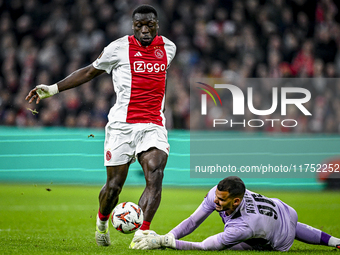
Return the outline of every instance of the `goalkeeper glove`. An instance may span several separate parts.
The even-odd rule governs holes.
[[[142,236],[135,240],[135,244],[133,248],[134,249],[146,250],[153,249],[157,249],[161,247],[176,248],[175,238],[173,234],[169,233],[165,235],[156,235],[158,236],[153,235],[149,235],[149,233],[145,231],[144,233],[143,231],[144,236]]]
[[[175,249],[176,248],[176,244],[174,235],[172,233],[168,233],[168,234],[161,236],[161,245],[164,247],[172,248]]]

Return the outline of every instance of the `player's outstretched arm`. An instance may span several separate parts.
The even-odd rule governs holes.
[[[47,98],[62,91],[70,89],[76,87],[89,81],[103,73],[105,71],[94,68],[92,64],[80,69],[79,69],[59,82],[55,84],[50,86],[42,84],[37,86],[31,90],[25,99],[32,103],[35,99],[38,105],[41,99]]]
[[[208,237],[204,241],[200,242],[191,242],[179,240],[175,239],[175,248],[179,250],[221,250],[232,247],[237,244],[252,237],[253,230],[246,224],[241,223],[234,227],[228,227],[222,232],[218,234]]]
[[[91,80],[96,77],[105,72],[104,70],[101,70],[94,68],[92,64],[89,65],[74,72],[70,75],[61,81],[57,83],[58,85],[59,92],[73,88],[78,86]]]
[[[206,211],[202,209],[202,203],[191,216],[183,221],[173,229],[169,232],[174,235],[176,239],[179,239],[188,235],[194,231],[211,213],[212,212],[206,212]]]
[[[186,241],[176,240],[176,249],[183,250],[222,250],[226,248],[226,246],[222,243],[219,240],[218,236],[222,234],[216,234],[218,235],[211,236],[201,242],[190,242]]]
[[[169,233],[165,235],[151,235],[146,232],[142,237],[136,238],[134,247],[131,248],[133,249],[146,250],[157,249],[162,247],[166,248],[170,248],[182,250],[220,250],[225,249],[225,245],[219,241],[218,235],[211,236],[201,242],[192,242],[176,240],[173,234]]]

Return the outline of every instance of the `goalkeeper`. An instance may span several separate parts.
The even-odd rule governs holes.
[[[294,239],[307,243],[335,247],[340,249],[340,239],[333,237],[326,233],[307,225],[297,222],[298,217],[295,210],[280,200],[275,198],[269,198],[245,189],[245,185],[241,179],[235,176],[231,176],[224,179],[216,186],[211,189],[201,204],[194,213],[167,234],[163,236],[158,235],[152,231],[144,231],[142,236],[135,236],[133,249],[154,249],[162,247],[167,247],[182,250],[221,250],[225,249],[240,250],[261,250],[288,251],[293,243]],[[218,212],[224,223],[224,231],[208,238],[201,242],[192,242],[177,240],[191,233],[215,210]]]

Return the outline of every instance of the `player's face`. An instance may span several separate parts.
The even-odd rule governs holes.
[[[158,25],[158,21],[153,13],[144,14],[138,13],[134,15],[132,28],[134,32],[134,35],[137,39],[143,46],[147,46],[151,44],[152,40],[154,39],[157,34],[159,26]]]
[[[229,192],[227,191],[220,191],[217,189],[216,188],[214,203],[215,201],[216,207],[216,211],[225,211],[229,214],[233,212],[240,203],[240,199],[238,198],[231,198]]]

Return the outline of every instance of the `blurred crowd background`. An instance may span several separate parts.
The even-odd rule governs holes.
[[[108,111],[115,101],[115,96],[110,75],[105,74],[84,85],[44,100],[39,105],[29,104],[23,99],[36,84],[54,84],[76,70],[93,62],[108,43],[123,36],[132,34],[131,23],[131,12],[140,4],[151,4],[157,9],[160,23],[159,34],[167,37],[177,45],[177,54],[168,72],[168,80],[166,100],[167,129],[190,129],[190,77],[200,77],[238,79],[243,78],[263,78],[308,77],[320,80],[310,85],[312,99],[309,104],[313,114],[298,132],[317,132],[340,133],[340,85],[327,86],[322,78],[338,78],[340,74],[340,24],[339,1],[333,0],[173,0],[127,0],[0,0],[0,125],[13,126],[53,126],[102,128],[106,125]],[[261,93],[257,93],[258,108],[271,102],[271,96]],[[33,115],[29,108],[38,110],[38,114]]]

